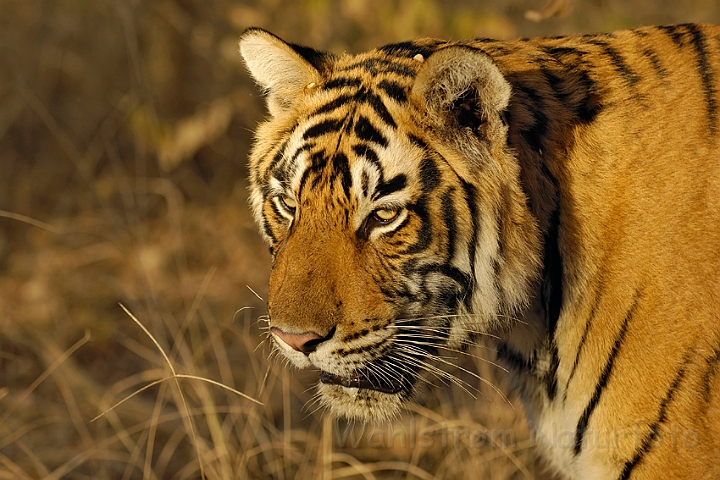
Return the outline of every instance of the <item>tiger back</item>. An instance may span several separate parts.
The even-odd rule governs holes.
[[[276,346],[295,366],[318,368],[320,401],[339,414],[368,421],[394,417],[426,378],[454,379],[437,366],[441,351],[461,349],[479,335],[496,337],[497,358],[508,370],[545,458],[568,478],[597,479],[720,478],[720,76],[720,27],[689,24],[622,31],[610,34],[502,41],[447,42],[428,39],[389,45],[364,54],[336,56],[288,43],[260,29],[250,29],[241,36],[240,51],[253,77],[266,92],[270,117],[258,127],[250,159],[251,205],[273,257],[269,300],[269,327]]]

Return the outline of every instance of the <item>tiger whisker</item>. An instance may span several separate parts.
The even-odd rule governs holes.
[[[526,324],[526,322],[520,318],[514,315],[495,313],[497,314],[475,313],[460,313],[458,314],[446,314],[429,316],[395,319],[394,322],[397,323],[413,322],[418,321],[439,320],[455,318],[461,318],[465,317],[470,318],[495,318],[508,319],[519,323]]]
[[[308,401],[303,407],[303,410],[307,413],[303,420],[306,420],[312,416],[325,407],[322,403],[322,398],[320,392],[316,392]]]
[[[269,337],[266,337],[260,341],[253,351],[253,353],[257,352],[261,347],[264,347],[269,340]]]
[[[408,340],[400,338],[397,342],[398,345],[414,345],[422,347],[424,346],[434,348],[436,348],[447,351],[451,353],[462,355],[482,361],[488,364],[499,368],[508,374],[508,370],[495,362],[486,358],[458,349],[450,348],[445,345],[437,344],[429,342],[424,342],[416,340]],[[442,357],[451,360],[458,358],[456,357]]]
[[[443,360],[442,358],[436,355],[430,354],[424,350],[415,348],[411,346],[400,346],[397,350],[391,353],[394,353],[402,354],[403,358],[407,361],[412,361],[414,366],[420,366],[427,370],[438,374],[445,378],[457,377],[451,373],[441,369],[435,365],[428,361],[423,359],[422,357],[426,357],[432,360]],[[471,387],[470,385],[463,381],[458,379],[460,381]],[[445,361],[444,363],[452,365],[450,362]]]
[[[373,374],[386,382],[391,384],[393,381],[393,379],[389,372],[386,372],[381,365],[376,364],[372,363],[367,366],[368,371],[369,371]],[[401,371],[405,371],[408,373],[412,373],[408,370],[404,370],[402,365],[393,365],[396,367],[400,367]],[[367,375],[365,375],[366,379],[371,380]]]
[[[387,325],[385,329],[408,330],[413,330],[433,332],[447,336],[451,328],[449,327],[435,327],[419,325]],[[497,335],[486,332],[464,328],[462,328],[461,331],[472,334],[495,339],[500,339]],[[459,329],[458,327],[454,327],[452,328]]]
[[[471,397],[474,399],[478,398],[468,389],[478,390],[476,388],[449,372],[447,372],[428,362],[420,359],[413,355],[405,352],[397,351],[396,355],[404,357],[404,360],[417,366],[441,380],[443,379],[455,384]]]
[[[410,369],[410,365],[428,370],[433,365],[429,364],[425,365],[418,363],[418,359],[409,356],[403,355],[399,357],[395,354],[398,352],[394,352],[388,356],[388,361],[393,361],[395,369],[415,377],[431,386],[435,386],[430,380],[421,376],[417,376],[417,370]],[[372,365],[372,369],[379,368],[381,366]]]
[[[489,386],[497,393],[509,404],[512,404],[509,400],[502,392],[498,387],[488,380],[481,376],[461,366],[452,363],[442,358],[443,357],[432,356],[433,359],[450,366],[455,367]],[[414,351],[411,350],[410,353],[420,354],[427,355],[427,353],[421,350],[412,352]],[[411,346],[400,346],[401,349],[408,349],[418,350]]]

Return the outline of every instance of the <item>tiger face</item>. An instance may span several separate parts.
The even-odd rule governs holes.
[[[487,55],[462,46],[426,57],[437,45],[404,50],[402,46],[359,56],[332,57],[288,44],[261,30],[249,30],[241,39],[241,51],[255,79],[267,90],[271,118],[259,128],[251,159],[251,203],[274,257],[268,303],[271,335],[277,348],[298,368],[314,367],[320,371],[319,394],[323,403],[342,415],[365,420],[382,419],[395,415],[423,376],[447,376],[431,359],[443,348],[458,349],[474,335],[496,328],[500,312],[511,313],[522,305],[537,271],[538,230],[528,211],[523,194],[517,187],[517,168],[506,142],[507,126],[502,116],[510,97],[509,86]],[[498,222],[497,209],[512,205],[510,221]],[[466,71],[449,67],[458,63],[467,65]],[[506,256],[507,249],[517,249],[514,255]]]

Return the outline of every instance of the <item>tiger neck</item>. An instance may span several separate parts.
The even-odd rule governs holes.
[[[563,196],[558,178],[565,174],[562,170],[564,159],[551,156],[550,152],[571,151],[574,136],[569,133],[583,120],[572,113],[575,106],[569,106],[553,119],[547,119],[546,125],[532,125],[525,128],[510,131],[508,140],[511,146],[518,154],[520,169],[520,182],[528,200],[528,206],[542,233],[542,265],[539,277],[531,290],[529,307],[520,315],[520,321],[501,334],[498,344],[498,359],[510,370],[512,380],[523,401],[530,421],[540,416],[543,406],[553,402],[558,395],[557,374],[559,359],[555,335],[564,300],[563,287],[566,266],[561,244],[563,232],[561,221],[569,212],[563,212]],[[510,115],[520,117],[519,110],[531,110],[520,95],[518,101],[509,108]],[[534,117],[543,120],[541,114],[532,111]],[[566,148],[557,147],[564,142]]]
[[[533,425],[542,415],[542,410],[558,396],[558,376],[559,358],[555,335],[563,300],[563,264],[558,243],[559,223],[559,209],[550,217],[549,228],[545,231],[543,253],[543,266],[541,275],[534,288],[534,292],[529,305],[514,325],[498,335],[497,360],[509,370],[511,383],[523,402],[528,419]]]

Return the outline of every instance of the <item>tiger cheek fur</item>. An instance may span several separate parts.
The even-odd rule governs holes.
[[[272,328],[282,331],[274,340],[297,366],[303,367],[309,364],[322,371],[326,377],[354,379],[359,375],[358,371],[383,354],[391,344],[386,328],[396,317],[396,307],[383,296],[376,280],[368,270],[375,264],[370,257],[376,256],[360,241],[334,229],[329,221],[326,225],[304,224],[303,219],[299,220],[284,242],[278,246],[270,282],[271,287],[268,305]],[[406,384],[403,392],[390,394],[366,389],[361,390],[348,381],[347,386],[336,383],[319,383],[319,400],[340,415],[367,421],[396,415],[412,383]],[[289,349],[282,339],[282,335],[312,332],[325,340],[303,353]],[[375,383],[388,383],[381,379]]]
[[[542,453],[554,468],[570,479],[720,478],[720,145],[720,27],[690,24],[635,29],[608,34],[500,41],[447,42],[427,39],[388,45],[364,54],[335,56],[285,42],[260,29],[249,29],[241,38],[240,51],[253,77],[266,93],[270,117],[258,127],[250,159],[251,206],[273,256],[269,301],[269,328],[277,349],[295,365],[320,370],[319,400],[338,414],[367,421],[388,419],[398,413],[423,380],[459,381],[433,364],[442,349],[458,350],[477,335],[489,334],[524,407]]]

